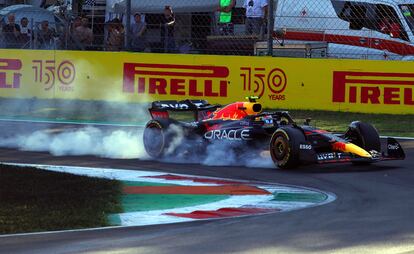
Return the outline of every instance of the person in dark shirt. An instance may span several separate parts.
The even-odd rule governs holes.
[[[174,30],[175,24],[175,17],[171,6],[165,6],[164,10],[164,14],[162,18],[161,25],[161,40],[164,52],[170,52],[168,53],[174,52],[175,48]]]
[[[3,26],[2,31],[6,48],[17,48],[19,47],[20,27],[19,25],[15,23],[15,15],[13,14],[9,14],[8,17],[8,22],[7,24]]]
[[[80,16],[75,16],[69,27],[64,34],[64,38],[61,39],[61,41],[65,41],[68,40],[68,45],[69,49],[81,50],[82,48],[82,46],[79,40],[79,38],[77,38],[76,29],[82,25],[81,18]]]
[[[135,23],[131,25],[131,36],[132,34],[131,46],[133,51],[144,51],[146,46],[145,32],[146,30],[146,23],[142,20],[141,15],[140,13],[135,13],[134,16]]]
[[[28,28],[28,24],[29,24],[28,18],[24,17],[20,20],[21,29],[20,27],[20,32],[19,41],[22,48],[28,48],[30,43],[31,37],[32,32],[30,28]]]
[[[49,22],[46,20],[45,20],[41,22],[41,28],[38,32],[37,38],[38,42],[38,45],[40,49],[52,49],[54,45],[54,37],[56,37],[56,33],[54,29],[53,28],[49,28]]]

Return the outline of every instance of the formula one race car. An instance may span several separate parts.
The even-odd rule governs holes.
[[[273,162],[280,168],[292,168],[302,164],[315,163],[328,163],[351,162],[359,164],[366,164],[386,160],[401,160],[406,157],[400,144],[393,138],[387,138],[386,152],[381,152],[381,145],[379,136],[376,129],[372,125],[358,121],[352,122],[346,132],[342,134],[336,134],[312,127],[309,119],[301,127],[293,120],[287,111],[262,112],[262,105],[256,101],[258,97],[247,97],[248,102],[236,102],[225,106],[208,104],[205,100],[163,101],[155,101],[149,109],[152,119],[146,125],[143,137],[144,145],[147,152],[151,157],[156,158],[173,155],[180,152],[201,154],[210,143],[219,142],[232,142],[236,147],[254,150],[258,148],[269,151]],[[189,112],[194,114],[192,121],[181,121],[171,118],[170,113],[177,112]]]

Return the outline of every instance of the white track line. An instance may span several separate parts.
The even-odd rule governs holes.
[[[385,139],[389,137],[396,138],[394,139],[407,140],[414,140],[414,137],[402,137],[388,136],[380,136],[380,138]]]

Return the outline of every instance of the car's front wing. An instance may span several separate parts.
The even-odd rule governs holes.
[[[334,151],[330,152],[324,152],[318,153],[315,151],[310,143],[304,143],[300,144],[299,155],[299,159],[304,163],[338,163],[353,162],[370,163],[382,161],[393,160],[401,160],[405,159],[405,154],[400,144],[393,138],[387,138],[387,152],[381,153],[377,151],[368,151],[371,155],[371,157],[361,157],[351,153],[338,152]]]

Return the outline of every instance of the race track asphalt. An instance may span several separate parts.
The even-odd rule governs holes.
[[[0,149],[0,162],[9,162],[115,168],[135,170],[139,169],[208,176],[297,185],[315,188],[333,193],[337,196],[337,200],[327,205],[290,212],[239,218],[153,226],[118,228],[77,232],[70,232],[0,237],[0,253],[172,253],[414,253],[414,141],[401,141],[407,156],[405,161],[390,161],[367,166],[355,166],[347,164],[306,166],[294,171],[289,171],[267,168],[225,167],[215,167],[193,164],[172,164],[153,161],[108,159],[91,156],[62,156],[56,157],[44,152],[25,152],[12,149]]]

